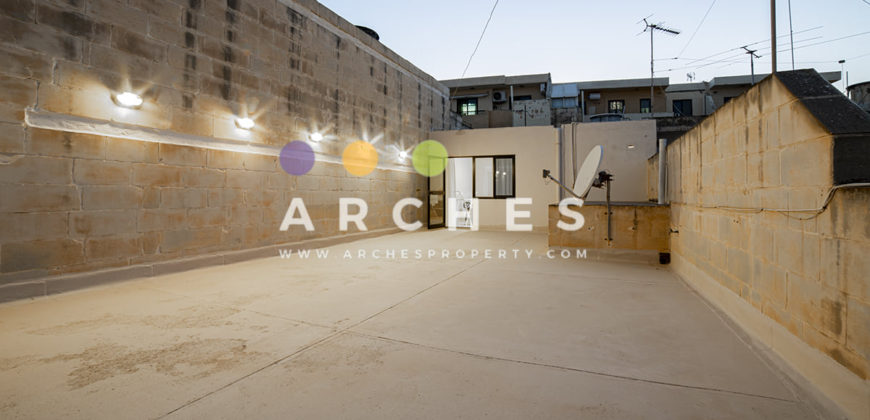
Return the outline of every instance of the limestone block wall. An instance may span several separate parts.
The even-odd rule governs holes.
[[[852,183],[870,175],[866,170],[859,176],[853,160],[841,152],[845,146],[856,146],[854,154],[870,145],[870,137],[866,137],[870,122],[841,103],[839,94],[818,83],[817,74],[791,72],[767,78],[744,94],[732,100],[668,147],[668,197],[671,207],[671,222],[678,233],[671,235],[671,250],[677,271],[689,278],[699,270],[807,345],[822,352],[862,381],[870,375],[870,206],[870,189],[848,188],[836,192],[827,210],[817,215],[812,212],[784,213],[779,209],[816,209],[823,205],[833,185],[845,183],[835,179],[848,165]],[[868,401],[858,401],[851,407],[866,410]],[[652,158],[649,173],[657,173],[656,158]],[[656,196],[654,181],[648,191],[651,197]]]
[[[607,241],[607,208],[605,204],[597,203],[586,203],[580,208],[572,206],[575,211],[579,211],[584,217],[585,225],[577,231],[564,231],[556,226],[560,219],[566,223],[574,222],[559,213],[558,205],[549,205],[548,246],[555,247],[630,250],[640,250],[662,252],[668,252],[669,243],[670,211],[668,207],[649,204],[612,204],[611,209],[611,229],[612,241]]]
[[[229,250],[237,250],[338,235],[338,197],[353,196],[367,199],[369,206],[368,229],[392,229],[391,206],[402,197],[417,196],[425,201],[425,181],[396,156],[449,123],[446,87],[318,3],[308,0],[20,0],[0,2],[0,179],[0,288],[26,296],[51,292],[37,280],[54,275],[152,263]],[[311,132],[324,132],[326,140],[312,144],[318,159],[310,173],[295,177],[282,171],[276,154],[286,142],[306,139]],[[354,140],[372,141],[379,153],[379,167],[366,177],[351,176],[340,163],[343,149]],[[299,228],[280,233],[278,226],[292,197],[303,197],[316,226],[315,233]],[[145,99],[140,109],[123,109],[112,103],[112,93],[134,91]],[[237,129],[235,119],[248,116],[257,123],[251,131]],[[129,132],[147,132],[149,142],[130,139]],[[425,209],[407,214],[425,219]]]

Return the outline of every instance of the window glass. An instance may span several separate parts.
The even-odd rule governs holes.
[[[496,158],[495,161],[496,176],[495,181],[495,196],[513,196],[514,166],[513,168],[514,158]]]
[[[676,116],[692,116],[692,100],[688,99],[683,100],[673,100],[673,111]]]
[[[493,197],[494,158],[490,157],[486,157],[484,158],[475,158],[475,197],[489,198]]]
[[[649,98],[642,98],[644,99],[640,99],[640,112],[643,113],[650,113],[651,111],[651,102]]]
[[[470,98],[468,99],[462,99],[458,101],[459,114],[463,115],[477,115],[477,98]]]
[[[609,101],[608,102],[608,108],[610,113],[623,113],[624,111],[624,100],[611,100]]]

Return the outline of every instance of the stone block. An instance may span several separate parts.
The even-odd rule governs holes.
[[[28,128],[28,149],[30,153],[42,155],[97,159],[103,159],[106,155],[106,140],[104,137],[92,135],[40,129],[36,128]]]
[[[7,273],[35,269],[41,269],[65,266],[82,263],[84,259],[83,246],[82,242],[69,239],[59,239],[9,243],[4,244],[0,250],[0,272]]]
[[[207,157],[208,167],[220,169],[244,169],[243,154],[234,152],[215,150],[207,150]]]
[[[159,162],[166,164],[188,166],[205,166],[206,162],[206,149],[168,144],[159,144]]]
[[[801,319],[808,323],[813,328],[826,333],[840,340],[845,332],[846,300],[845,294],[835,289],[810,279],[788,272],[788,308]]]
[[[17,107],[23,108],[34,105],[36,100],[36,81],[17,77],[13,77],[4,75],[0,75],[0,92],[4,92],[0,97],[0,103],[4,103],[11,104]]]
[[[116,138],[107,138],[105,146],[105,156],[106,160],[144,163],[156,163],[158,160],[158,144],[154,143]]]
[[[67,233],[67,227],[68,225],[66,212],[53,212],[49,213],[7,213],[0,217],[0,242],[19,242],[40,239],[53,239],[65,237]]]
[[[130,186],[85,186],[82,190],[82,209],[87,210],[122,209],[133,209],[141,207],[143,197],[141,188]]]
[[[846,347],[853,350],[865,359],[870,360],[870,303],[858,299],[850,298],[848,301],[846,317]]]
[[[25,134],[24,127],[18,123],[10,123],[0,122],[0,153],[9,154],[20,154],[25,152]]]
[[[0,212],[45,212],[71,210],[78,210],[81,204],[80,193],[76,186],[64,185],[38,185],[40,186],[17,184],[0,184]]]
[[[74,179],[76,184],[83,185],[100,185],[123,184],[129,184],[131,179],[131,168],[130,164],[104,161],[76,159],[74,169]]]
[[[53,31],[48,31],[43,27],[34,23],[24,22],[5,16],[0,16],[0,41],[18,46],[17,47],[62,58],[71,61],[80,61],[82,56],[82,40],[57,33]]]
[[[161,190],[160,208],[198,208],[207,206],[207,190],[202,189],[180,188],[165,188]]]
[[[60,9],[51,5],[45,4],[39,4],[37,10],[37,21],[41,24],[49,26],[59,31],[76,37],[80,37],[92,42],[107,42],[110,34],[110,28],[108,24],[98,22],[85,15],[78,12]]]
[[[106,211],[89,211],[71,212],[69,215],[69,235],[74,238],[126,234],[136,232],[136,214],[135,210],[108,210]]]
[[[199,249],[213,247],[220,244],[222,235],[220,227],[210,227],[202,229],[171,230],[163,232],[163,240],[160,246],[160,253],[170,253],[184,250]]]
[[[149,187],[158,186],[174,186],[178,187],[183,186],[182,177],[182,169],[175,166],[148,164],[134,164],[133,169],[133,185]]]
[[[774,245],[776,249],[776,261],[779,266],[783,267],[792,272],[798,274],[803,273],[802,256],[802,233],[788,229],[778,229],[774,231]]]
[[[782,183],[791,187],[806,186],[831,185],[833,180],[832,147],[832,140],[828,137],[824,137],[784,146],[780,153],[781,165],[781,177]]]
[[[192,187],[205,187],[214,188],[223,187],[226,182],[226,175],[224,171],[215,169],[201,168],[186,168],[183,173],[183,182],[185,186]]]
[[[149,39],[136,33],[118,26],[114,26],[112,30],[112,47],[124,52],[155,62],[161,62],[165,60],[167,48],[164,44]]]
[[[147,209],[139,212],[137,224],[137,228],[139,232],[151,232],[168,230],[173,229],[178,229],[186,226],[186,212],[182,209]]]
[[[221,226],[226,223],[226,217],[227,211],[222,208],[204,208],[200,209],[192,209],[188,211],[187,220],[189,226],[194,229],[212,226]]]
[[[72,179],[72,170],[73,164],[72,160],[68,159],[50,157],[30,156],[18,156],[13,158],[9,163],[0,164],[0,182],[30,184],[70,184]]]
[[[109,258],[116,259],[132,257],[142,254],[141,241],[136,237],[128,237],[124,238],[118,237],[89,238],[85,243],[85,254],[88,259],[104,259]]]

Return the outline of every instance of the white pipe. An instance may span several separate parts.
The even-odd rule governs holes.
[[[666,190],[666,160],[667,140],[661,137],[658,142],[658,204],[662,205],[665,204]]]

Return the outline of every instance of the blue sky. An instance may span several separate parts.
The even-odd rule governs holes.
[[[649,34],[636,35],[644,29],[638,21],[652,13],[650,20],[683,31],[679,36],[655,35],[656,76],[669,76],[672,83],[686,82],[691,72],[699,82],[717,76],[750,74],[749,57],[736,49],[747,44],[764,41],[753,46],[762,57],[756,60],[756,72],[770,72],[770,53],[769,2],[765,0],[717,0],[693,40],[689,41],[713,0],[608,1],[500,0],[480,47],[465,77],[505,74],[551,73],[554,82],[649,77]],[[494,0],[367,0],[320,0],[323,4],[354,24],[370,27],[377,31],[385,45],[438,79],[459,78],[492,8]],[[870,4],[862,0],[792,0],[796,68],[813,67],[820,71],[840,71],[838,60],[846,58],[850,84],[870,80],[870,33],[838,41],[833,39],[870,31]],[[778,35],[787,35],[789,30],[787,0],[777,0]],[[779,70],[791,70],[791,57],[789,51],[781,51],[778,55]],[[779,50],[788,50],[788,36],[779,39]],[[718,54],[704,61],[694,61]]]

